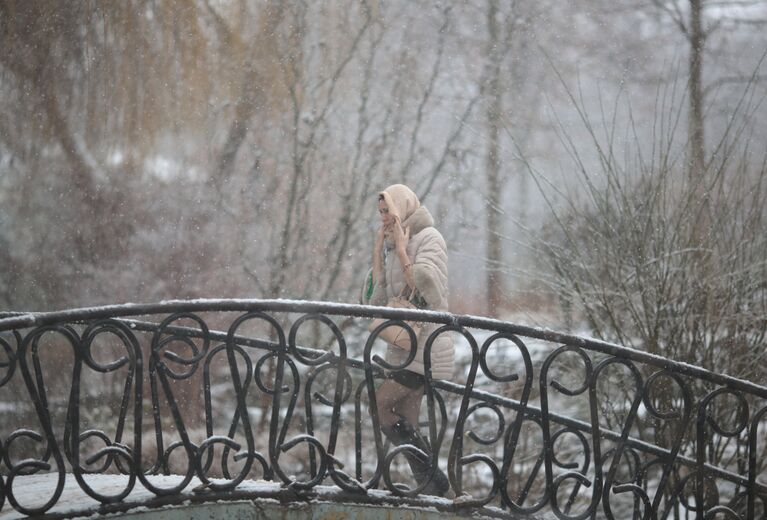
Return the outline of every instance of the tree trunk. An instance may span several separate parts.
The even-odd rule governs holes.
[[[700,264],[700,273],[704,278],[711,268],[711,257],[702,252],[703,245],[707,243],[709,230],[711,223],[709,186],[706,179],[704,125],[703,107],[704,99],[702,84],[702,62],[706,35],[702,28],[702,0],[690,0],[690,26],[689,30],[690,50],[689,89],[690,106],[689,123],[689,178],[691,193],[696,210],[691,237],[693,247],[700,248],[700,252],[695,254],[695,262]],[[702,296],[699,300],[701,307],[700,311],[705,313],[706,298]],[[703,287],[702,292],[706,293],[707,289]]]
[[[487,189],[486,213],[487,235],[486,241],[487,305],[487,315],[496,316],[503,297],[502,277],[499,270],[502,260],[501,228],[502,224],[500,216],[502,184],[500,172],[499,145],[499,129],[502,106],[501,94],[499,86],[500,78],[500,50],[501,40],[497,18],[497,0],[488,0],[489,62],[489,73],[485,83],[487,104],[488,146],[486,161]]]
[[[689,92],[690,107],[689,122],[689,142],[690,150],[689,171],[690,179],[695,182],[697,177],[703,174],[705,166],[705,148],[703,110],[702,65],[703,52],[705,43],[705,35],[702,29],[702,0],[690,0],[691,15],[690,22],[690,37]]]

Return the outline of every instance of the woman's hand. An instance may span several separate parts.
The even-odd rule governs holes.
[[[398,254],[406,254],[406,248],[409,238],[410,231],[409,227],[403,230],[402,226],[398,218],[392,226],[393,230],[392,231],[394,236],[395,248]]]

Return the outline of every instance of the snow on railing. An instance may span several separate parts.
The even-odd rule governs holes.
[[[0,319],[0,518],[11,509],[29,516],[53,513],[69,483],[101,504],[102,513],[137,506],[125,499],[139,486],[157,499],[142,504],[167,504],[192,492],[197,501],[259,495],[253,480],[271,481],[303,501],[328,484],[338,487],[344,499],[386,504],[394,498],[412,503],[435,491],[451,498],[428,503],[444,510],[471,508],[496,516],[523,517],[549,513],[561,518],[578,519],[603,515],[607,518],[765,518],[767,508],[767,387],[601,341],[474,316],[331,303],[281,300],[198,300],[118,305],[45,313],[5,313]],[[388,365],[382,357],[386,347],[378,337],[386,326],[407,326],[405,320],[437,324],[430,337],[419,338],[427,353],[443,334],[453,337],[458,360],[452,381],[433,380],[427,355],[425,396],[418,436],[394,446],[383,433],[375,401],[377,384],[402,368]],[[48,487],[23,494],[25,483],[48,474]],[[112,475],[110,493],[92,484],[94,475]],[[392,320],[370,333],[366,317]],[[450,489],[445,493],[435,482],[446,473]]]

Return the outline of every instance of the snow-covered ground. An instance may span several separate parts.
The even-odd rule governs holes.
[[[73,475],[68,473],[61,496],[57,502],[47,513],[65,515],[82,515],[82,517],[93,517],[101,504],[86,494],[79,486]],[[14,484],[14,496],[24,506],[31,507],[44,504],[55,491],[58,475],[54,473],[18,477]],[[96,492],[107,495],[117,495],[125,489],[129,478],[121,475],[88,475],[85,480]],[[260,497],[266,500],[281,493],[285,493],[285,489],[275,482],[245,480],[237,486],[237,492]],[[121,501],[125,504],[136,504],[132,511],[142,510],[144,504],[157,497],[137,482],[130,494]],[[440,508],[450,507],[455,501],[436,497],[418,497],[417,506],[435,511]],[[316,502],[337,500],[339,489],[332,486],[317,486],[312,491]],[[179,475],[151,476],[149,481],[154,485],[164,488],[170,488],[181,483],[184,478]],[[395,506],[403,500],[381,490],[369,490],[368,497],[380,499],[385,506]],[[16,511],[6,502],[0,514],[0,520],[29,518]],[[202,483],[196,478],[191,481],[178,495],[190,498],[194,496],[193,490]],[[224,482],[217,479],[211,479],[215,482]],[[183,497],[178,503],[184,503]]]
[[[57,485],[58,474],[54,473],[18,476],[13,482],[13,490],[14,496],[18,503],[24,507],[30,508],[42,506],[52,497]],[[84,511],[97,508],[101,503],[86,494],[80,487],[73,475],[67,474],[61,497],[47,513],[54,514],[65,514],[77,511]],[[86,482],[98,493],[106,495],[117,495],[125,489],[127,482],[127,477],[119,475],[87,475]],[[141,485],[136,485],[123,502],[140,504],[156,496]],[[173,476],[151,476],[151,482],[157,486],[170,487],[177,485],[183,477]],[[0,514],[0,520],[7,520],[27,517],[16,511],[6,502]],[[189,494],[195,486],[200,484],[199,480],[195,478],[187,488]]]

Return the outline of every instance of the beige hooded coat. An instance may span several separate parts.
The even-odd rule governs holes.
[[[426,309],[448,311],[448,273],[446,244],[441,234],[434,226],[434,221],[428,210],[421,205],[416,195],[404,185],[396,184],[385,189],[381,194],[386,202],[390,212],[398,216],[405,229],[409,228],[409,240],[406,247],[407,255],[413,267],[413,276],[417,291],[426,302]],[[383,254],[384,260],[381,278],[376,284],[372,284],[372,271],[367,277],[362,299],[364,304],[386,306],[390,298],[400,295],[406,285],[403,267],[394,249],[393,239],[386,237]],[[454,347],[450,332],[441,334],[435,341],[431,351],[431,369],[433,379],[452,379],[454,363]],[[439,325],[426,323],[419,334],[416,356],[406,369],[424,375],[424,348],[427,338]],[[410,351],[389,344],[386,358],[389,363],[401,365],[406,359]]]

